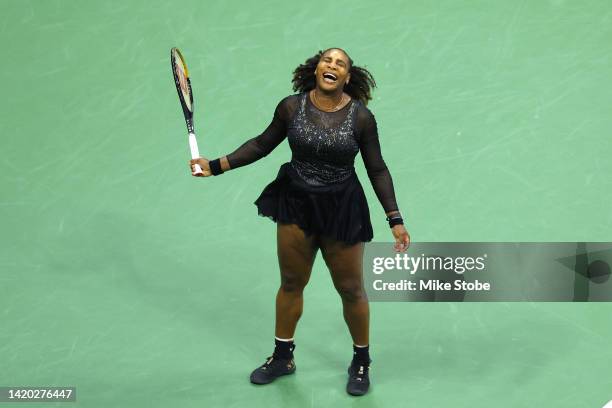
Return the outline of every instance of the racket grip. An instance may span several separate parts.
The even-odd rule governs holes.
[[[195,134],[193,133],[189,133],[189,143],[192,159],[195,159],[200,157],[199,151]]]
[[[195,159],[200,157],[199,151],[195,134],[190,132],[189,135],[189,143],[191,154],[192,159]],[[194,175],[199,175],[203,174],[203,172],[199,164],[195,164],[194,167]]]

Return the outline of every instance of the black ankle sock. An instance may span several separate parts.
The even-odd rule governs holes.
[[[282,341],[275,338],[275,348],[273,356],[277,358],[284,359],[289,359],[293,358],[293,351],[295,348],[295,343],[292,341]]]
[[[353,360],[361,365],[364,365],[369,366],[369,365],[371,361],[369,354],[369,345],[365,347],[356,347],[354,344],[353,349]]]

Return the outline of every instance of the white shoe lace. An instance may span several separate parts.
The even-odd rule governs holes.
[[[273,360],[273,356],[272,356],[268,358],[266,362],[261,368],[263,370],[267,370],[268,366]]]

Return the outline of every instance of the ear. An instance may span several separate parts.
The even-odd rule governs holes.
[[[346,86],[347,85],[349,84],[350,76],[350,72],[347,76],[347,78],[345,82]]]

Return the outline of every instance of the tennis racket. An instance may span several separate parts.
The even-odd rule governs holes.
[[[193,124],[193,95],[187,67],[184,59],[179,49],[175,47],[171,49],[171,65],[176,87],[182,108],[188,132],[189,143],[192,159],[200,158],[200,156]],[[194,164],[194,175],[202,175],[203,173],[201,168],[198,164]]]

